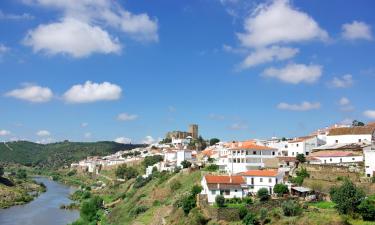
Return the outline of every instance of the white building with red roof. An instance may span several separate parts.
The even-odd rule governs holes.
[[[245,180],[248,187],[248,192],[253,193],[257,193],[258,189],[265,188],[270,192],[268,193],[273,194],[273,189],[275,185],[280,183],[284,183],[283,180],[284,174],[283,172],[276,169],[271,169],[273,170],[251,170],[237,174],[238,175],[243,176]]]
[[[268,147],[266,146],[258,145],[253,141],[245,141],[243,142],[235,142],[230,145],[228,149],[229,151],[227,164],[225,170],[231,174],[235,174],[253,169],[259,169],[265,167],[264,160],[277,157],[277,149]]]
[[[215,201],[216,196],[220,195],[225,196],[223,197],[227,199],[234,198],[243,198],[247,193],[247,186],[245,180],[243,176],[221,175],[207,175],[202,178],[201,184],[203,189],[201,193],[207,195],[208,202],[212,205]]]
[[[324,151],[320,151],[312,153],[310,157],[307,158],[310,164],[350,164],[354,163],[354,164],[365,161],[364,160],[363,153],[360,151],[343,151],[335,150],[329,151],[331,150],[328,150]]]

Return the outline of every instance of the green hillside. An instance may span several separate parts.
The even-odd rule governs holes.
[[[60,167],[85,158],[88,156],[93,156],[95,155],[102,156],[114,153],[121,150],[127,150],[142,146],[140,145],[122,144],[114,142],[67,142],[69,141],[47,144],[41,144],[25,141],[17,141],[15,142],[0,143],[0,163],[6,164],[9,163],[16,163],[28,166],[35,166],[53,168]]]

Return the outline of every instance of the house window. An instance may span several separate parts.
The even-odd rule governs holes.
[[[272,178],[269,178],[269,183],[272,183]]]
[[[235,192],[237,192],[237,189],[235,189]]]
[[[340,141],[336,140],[334,141],[337,143]]]
[[[352,158],[353,162],[355,159],[356,158]]]
[[[224,195],[230,195],[230,190],[225,190],[224,193]]]
[[[292,152],[293,157],[294,156],[294,152]]]
[[[247,149],[246,151],[246,155],[249,155],[249,151]]]
[[[309,152],[306,152],[306,156],[310,155],[309,154]]]
[[[288,145],[285,145],[285,148],[288,148]]]
[[[330,162],[332,162],[332,158],[330,158]]]
[[[275,152],[272,152],[272,155],[275,155]]]
[[[211,192],[212,195],[215,195],[216,193],[215,189],[214,191],[213,189]]]
[[[296,147],[299,147],[299,144],[296,144]]]
[[[253,155],[256,155],[256,151],[253,151]]]
[[[263,182],[263,178],[260,178],[260,182]]]
[[[359,144],[361,141],[361,139],[358,139]]]

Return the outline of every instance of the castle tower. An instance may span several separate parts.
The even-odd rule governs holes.
[[[189,133],[191,133],[193,139],[197,139],[198,137],[198,125],[196,124],[192,124],[190,125],[189,126]]]

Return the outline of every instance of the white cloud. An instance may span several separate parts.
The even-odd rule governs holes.
[[[284,82],[293,84],[304,83],[313,83],[317,81],[320,77],[322,74],[322,66],[318,65],[293,64],[289,64],[283,68],[278,69],[272,67],[267,69],[263,71],[263,76],[267,77],[276,78]]]
[[[16,14],[4,13],[4,12],[0,10],[0,20],[30,20],[34,19],[34,16],[31,15],[27,13],[20,14]]]
[[[340,124],[345,125],[351,125],[353,121],[354,120],[350,118],[346,118],[340,122]]]
[[[69,103],[89,103],[99,101],[105,101],[116,100],[121,97],[122,89],[118,85],[107,82],[99,83],[94,83],[90,81],[86,81],[83,85],[79,84],[72,86],[63,96],[64,100]]]
[[[281,61],[292,58],[299,52],[299,50],[295,48],[282,47],[276,46],[272,46],[268,48],[261,48],[257,49],[246,57],[239,67],[242,69],[249,68],[261,64],[274,61]]]
[[[51,100],[53,96],[53,93],[50,88],[38,86],[37,85],[25,84],[23,88],[17,89],[15,89],[6,93],[5,95],[9,97],[13,97],[19,99],[35,103],[40,103],[47,102]]]
[[[353,82],[352,76],[351,74],[347,74],[340,77],[334,77],[332,81],[330,83],[331,86],[337,88],[346,88],[352,86]]]
[[[157,20],[149,17],[146,13],[134,14],[124,9],[118,2],[110,0],[79,0],[22,0],[28,4],[42,6],[48,9],[60,11],[62,15],[58,22],[54,22],[49,24],[42,24],[34,30],[30,31],[25,41],[26,44],[33,47],[34,51],[44,51],[49,54],[64,53],[76,57],[80,57],[87,56],[93,53],[118,53],[120,50],[120,42],[115,38],[113,38],[105,28],[112,28],[112,30],[119,31],[138,41],[147,42],[158,42],[158,25]]]
[[[282,102],[277,105],[277,108],[281,110],[302,111],[306,111],[318,109],[322,106],[321,105],[319,102],[312,103],[307,101],[303,101],[302,103],[298,104],[291,104]]]
[[[209,113],[209,118],[213,120],[223,120],[226,118],[222,115],[211,113],[210,115]]]
[[[2,129],[4,130],[0,130],[0,136],[7,136],[11,134],[11,132],[7,130],[6,130]]]
[[[84,138],[88,139],[92,137],[92,133],[88,132],[87,132],[85,133],[84,134]]]
[[[350,104],[350,100],[348,98],[344,97],[343,97],[339,100],[339,104],[342,106],[344,106]]]
[[[259,47],[266,46],[278,43],[286,43],[306,41],[314,39],[325,40],[329,39],[327,32],[319,27],[318,23],[311,17],[307,14],[292,7],[289,0],[275,0],[270,4],[262,4],[256,8],[250,16],[246,18],[244,26],[245,32],[237,34],[237,35],[243,46],[250,47]]]
[[[371,32],[371,26],[363,22],[359,21],[354,21],[351,23],[347,23],[342,25],[342,36],[344,39],[351,40],[361,39],[368,40],[372,40],[373,38]]]
[[[137,119],[138,117],[138,115],[134,114],[121,113],[117,116],[117,120],[124,121],[132,121]]]
[[[40,140],[37,140],[36,143],[42,144],[46,144],[51,143],[55,141],[56,140],[50,137],[46,138],[44,138]]]
[[[113,38],[104,30],[98,26],[94,26],[76,19],[66,18],[59,22],[39,25],[36,29],[29,31],[24,40],[24,44],[33,48],[33,52],[43,52],[49,55],[62,54],[66,54],[76,58],[84,57],[96,53],[102,53],[106,54],[113,53],[120,53],[121,47],[117,40]]]
[[[366,111],[365,110],[363,114],[365,114],[363,115],[371,119],[375,119],[375,110],[367,110]]]
[[[151,144],[155,143],[155,139],[151,136],[146,136],[142,141],[143,144]]]
[[[114,141],[118,143],[125,144],[130,144],[132,142],[130,138],[124,137],[119,137],[114,140]]]
[[[80,124],[81,128],[82,126],[83,128],[88,126],[89,124],[86,122],[84,122]]]
[[[5,53],[9,51],[9,48],[3,44],[0,44],[0,55]]]
[[[47,130],[39,130],[36,134],[37,136],[42,137],[47,137],[51,135],[51,133]]]
[[[168,111],[172,113],[177,111],[177,109],[173,106],[168,106]]]
[[[243,130],[248,129],[248,126],[244,123],[234,123],[230,125],[229,128],[231,130]]]

